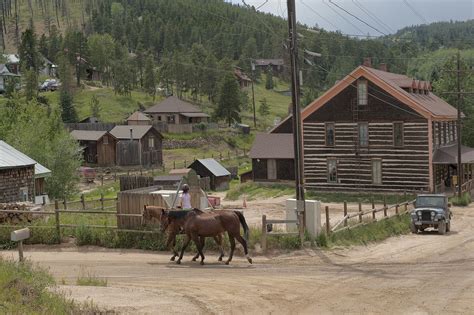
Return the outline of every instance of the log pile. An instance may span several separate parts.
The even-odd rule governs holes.
[[[0,212],[0,224],[11,224],[15,225],[21,223],[32,222],[33,218],[33,212],[25,214],[26,213],[12,213]],[[24,203],[2,203],[0,206],[0,210],[11,210],[32,211],[31,206]]]

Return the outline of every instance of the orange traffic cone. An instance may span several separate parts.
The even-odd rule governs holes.
[[[246,199],[245,195],[243,198],[243,208],[247,208]]]

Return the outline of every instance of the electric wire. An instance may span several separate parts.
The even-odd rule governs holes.
[[[376,23],[390,33],[395,33],[395,31],[389,26],[380,19],[368,9],[364,6],[360,2],[356,0],[352,0],[353,3],[370,18]]]

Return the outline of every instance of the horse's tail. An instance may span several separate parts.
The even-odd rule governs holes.
[[[244,216],[242,212],[238,211],[234,211],[238,217],[241,224],[244,230],[244,237],[247,242],[249,238],[249,228],[247,224]]]

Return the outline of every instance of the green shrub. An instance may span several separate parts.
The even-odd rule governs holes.
[[[316,238],[315,240],[316,244],[318,247],[327,248],[328,246],[328,241],[327,237],[325,233],[320,233]]]
[[[465,192],[460,196],[462,197],[456,196],[450,198],[450,201],[453,205],[458,206],[468,206],[471,202],[471,197],[469,192]]]

